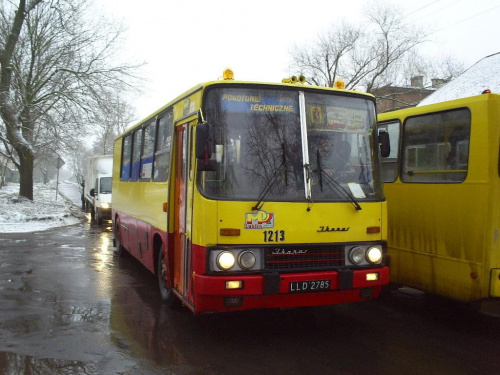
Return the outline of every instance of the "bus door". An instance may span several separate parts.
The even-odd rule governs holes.
[[[186,230],[187,194],[188,164],[188,129],[188,125],[184,124],[176,128],[175,140],[176,144],[175,151],[175,161],[176,165],[175,180],[174,218],[174,235],[173,272],[174,278],[173,285],[176,290],[183,295],[187,292],[185,282],[188,270],[185,266],[188,258],[186,254],[187,244]]]

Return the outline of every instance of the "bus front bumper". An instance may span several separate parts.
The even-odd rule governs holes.
[[[194,312],[198,313],[242,310],[264,308],[278,308],[329,305],[351,302],[363,301],[377,298],[383,286],[389,283],[389,267],[375,268],[356,270],[322,271],[322,272],[274,274],[258,275],[193,275],[194,307]],[[234,286],[238,289],[230,289]]]

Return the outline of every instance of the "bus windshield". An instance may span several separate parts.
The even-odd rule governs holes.
[[[341,96],[336,93],[317,93],[306,91],[264,88],[225,88],[212,88],[206,95],[203,109],[207,122],[211,124],[213,133],[212,167],[198,174],[198,185],[201,192],[209,198],[233,200],[258,200],[262,199],[276,201],[323,201],[380,200],[382,196],[377,164],[377,149],[374,145],[375,108],[371,101],[362,98]]]

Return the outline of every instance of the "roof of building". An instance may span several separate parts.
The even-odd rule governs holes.
[[[488,89],[495,93],[500,93],[500,52],[495,54],[485,57],[472,66],[459,76],[443,86],[421,101],[417,106],[427,105],[481,94],[483,91]]]
[[[371,93],[382,94],[387,93],[385,92],[392,94],[404,94],[410,92],[433,92],[437,89],[433,88],[428,88],[413,86],[396,86],[389,85],[381,87],[372,90]]]

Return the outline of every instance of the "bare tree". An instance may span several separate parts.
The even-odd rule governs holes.
[[[316,42],[309,48],[296,47],[292,53],[292,64],[293,68],[310,79],[313,84],[332,87],[337,78],[343,78],[347,89],[362,86],[368,91],[374,88],[388,84],[394,79],[394,68],[401,59],[425,40],[426,35],[422,30],[407,23],[400,17],[401,11],[394,6],[382,5],[378,2],[371,2],[366,12],[366,21],[363,27],[356,28],[344,21],[338,25],[334,25],[328,33],[319,36]]]
[[[131,73],[136,66],[112,63],[123,30],[114,23],[88,16],[90,0],[17,0],[0,9],[0,113],[6,129],[0,134],[1,140],[11,145],[15,152],[13,160],[20,172],[20,195],[33,200],[33,168],[37,154],[46,148],[59,149],[70,146],[84,131],[94,110],[103,99],[99,94],[109,87],[124,89],[132,78]]]
[[[96,138],[93,145],[93,155],[102,155],[111,154],[116,136],[123,132],[130,123],[135,120],[134,108],[118,92],[107,90],[100,95],[103,99],[95,112],[91,121]]]
[[[15,149],[18,155],[18,166],[20,170],[26,167],[31,167],[31,173],[25,173],[23,176],[23,181],[32,180],[32,174],[33,156],[28,143],[25,139],[25,135],[24,128],[21,126],[16,104],[14,100],[12,91],[14,71],[14,65],[13,63],[20,36],[25,22],[26,16],[41,3],[41,0],[31,0],[27,5],[25,0],[21,0],[13,16],[7,17],[7,7],[2,7],[0,16],[2,17],[0,27],[1,32],[0,63],[0,113],[5,126],[5,132],[1,136],[3,142],[7,143]],[[31,199],[33,194],[26,191],[24,195]]]
[[[403,82],[405,86],[409,86],[411,82],[412,77],[420,75],[426,79],[423,83],[423,87],[432,87],[431,79],[438,78],[448,81],[458,76],[465,71],[465,64],[449,56],[442,56],[431,60],[424,57],[416,50],[408,54],[404,60],[399,65],[400,67],[399,72],[402,76],[398,80]]]
[[[343,21],[339,26],[334,25],[325,35],[319,35],[316,43],[309,48],[303,48],[294,47],[292,54],[294,65],[315,85],[332,87],[340,71],[344,68],[345,62],[362,36],[361,30]]]
[[[76,141],[71,149],[67,150],[66,155],[67,161],[66,163],[72,174],[76,179],[79,185],[83,182],[83,178],[85,169],[85,163],[88,157],[93,155],[92,151],[84,141],[80,140],[81,141]]]
[[[9,161],[13,159],[13,149],[12,147],[2,135],[6,133],[5,127],[3,121],[0,121],[0,187],[5,186],[7,172]]]

